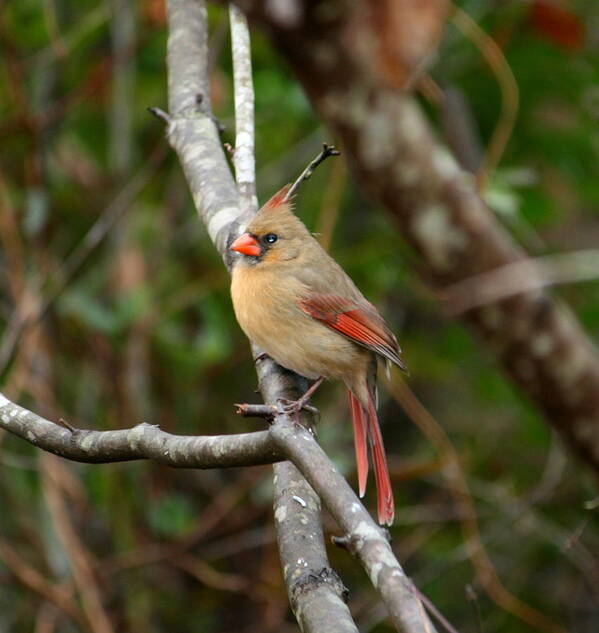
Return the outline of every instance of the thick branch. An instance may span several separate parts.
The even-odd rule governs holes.
[[[91,463],[104,463],[142,459],[149,459],[174,467],[215,468],[258,465],[276,462],[280,459],[281,454],[266,431],[235,435],[215,436],[177,436],[164,432],[156,426],[143,423],[130,429],[110,431],[95,431],[72,429],[54,423],[10,401],[0,394],[0,427],[22,438],[41,449],[75,461]]]
[[[427,633],[435,630],[424,610],[416,589],[399,564],[382,529],[373,520],[347,482],[331,464],[325,453],[308,431],[295,425],[284,416],[278,414],[271,428],[271,433],[276,443],[307,479],[334,518],[345,533],[350,549],[361,562],[388,609],[390,616],[398,631],[409,633]]]
[[[207,38],[206,27],[207,14],[204,3],[196,0],[168,0],[169,33],[167,58],[170,114],[167,133],[171,145],[178,154],[199,215],[217,249],[229,268],[231,261],[230,252],[227,248],[229,241],[239,233],[238,221],[240,214],[238,194],[219,139],[218,130],[211,113],[208,98]]]
[[[525,256],[482,201],[471,175],[459,168],[452,156],[438,143],[415,99],[389,85],[384,73],[376,72],[381,51],[378,45],[379,32],[372,21],[357,19],[366,6],[376,4],[365,0],[353,3],[330,0],[326,16],[318,4],[297,0],[298,19],[292,26],[281,24],[266,3],[239,0],[252,18],[262,23],[303,84],[318,112],[337,134],[350,154],[359,183],[392,214],[407,241],[422,255],[421,274],[439,290],[468,278],[522,260]],[[489,346],[512,379],[534,402],[574,451],[599,471],[599,356],[571,313],[541,289],[537,288],[469,311],[462,318]],[[361,47],[358,56],[353,42],[366,42],[372,45]]]
[[[168,68],[171,116],[167,116],[169,141],[179,155],[199,214],[208,229],[210,236],[229,267],[231,262],[227,248],[242,226],[257,210],[253,148],[253,96],[248,32],[245,17],[235,9],[231,9],[232,39],[235,79],[236,125],[236,144],[234,160],[237,175],[239,198],[224,157],[206,98],[201,101],[201,111],[193,97],[194,90],[206,94],[207,75],[205,43],[207,38],[205,9],[202,2],[190,0],[168,0],[169,20]],[[277,531],[283,565],[288,570],[292,564],[291,555],[295,555],[299,546],[307,565],[301,569],[308,576],[321,577],[321,582],[307,582],[300,586],[294,576],[285,575],[292,606],[303,631],[313,633],[324,631],[355,631],[349,611],[340,596],[339,583],[331,582],[336,576],[329,566],[319,523],[318,503],[313,492],[311,506],[299,514],[290,505],[286,520],[277,522]],[[267,373],[259,371],[260,387],[265,401],[273,403],[279,398],[294,398],[305,389],[305,381],[268,361],[259,364],[270,368]],[[287,478],[294,466],[286,465],[275,477],[275,494],[281,504],[287,496],[292,482]],[[292,486],[308,486],[299,475]],[[309,517],[308,525],[302,524],[302,518]],[[297,538],[311,533],[314,538]],[[190,74],[190,68],[197,68],[197,74]],[[204,54],[200,61],[195,56]]]
[[[302,631],[337,633],[358,633],[346,604],[347,590],[327,559],[321,523],[320,499],[294,465],[288,461],[274,465],[275,484],[274,512],[280,556],[291,606]]]

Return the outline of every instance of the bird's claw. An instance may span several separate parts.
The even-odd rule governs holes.
[[[293,401],[286,399],[281,399],[277,400],[279,411],[289,416],[294,422],[299,423],[299,416],[301,411],[304,410],[312,414],[316,420],[320,420],[320,413],[317,408],[305,402],[300,399]]]

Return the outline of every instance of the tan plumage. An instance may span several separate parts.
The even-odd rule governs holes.
[[[292,211],[285,197],[286,187],[266,204],[247,227],[247,232],[231,248],[245,254],[239,257],[233,268],[231,292],[236,317],[245,334],[282,366],[311,379],[322,377],[342,380],[350,392],[350,406],[354,423],[360,492],[364,492],[368,466],[365,444],[368,436],[372,447],[378,493],[379,521],[390,524],[393,517],[393,499],[375,409],[376,357],[403,367],[397,342],[374,307],[367,301],[344,271],[322,248]],[[266,240],[277,237],[272,244]]]

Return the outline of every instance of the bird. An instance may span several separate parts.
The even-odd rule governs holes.
[[[287,185],[268,200],[248,224],[244,232],[230,244],[230,250],[238,253],[232,268],[231,297],[237,321],[245,334],[279,365],[315,382],[297,402],[301,408],[324,379],[341,380],[346,386],[353,425],[359,494],[364,497],[369,470],[368,445],[370,449],[376,485],[378,521],[382,525],[392,525],[395,506],[381,430],[377,416],[377,360],[385,363],[388,373],[392,364],[407,372],[397,340],[374,305],[368,301],[341,267],[321,246],[293,210]]]

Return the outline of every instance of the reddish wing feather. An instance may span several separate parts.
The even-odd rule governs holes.
[[[300,302],[301,308],[312,317],[322,322],[329,327],[339,332],[355,342],[386,358],[405,370],[405,366],[399,355],[400,350],[396,339],[374,307],[367,302],[357,302],[335,295],[313,293],[308,297]]]

